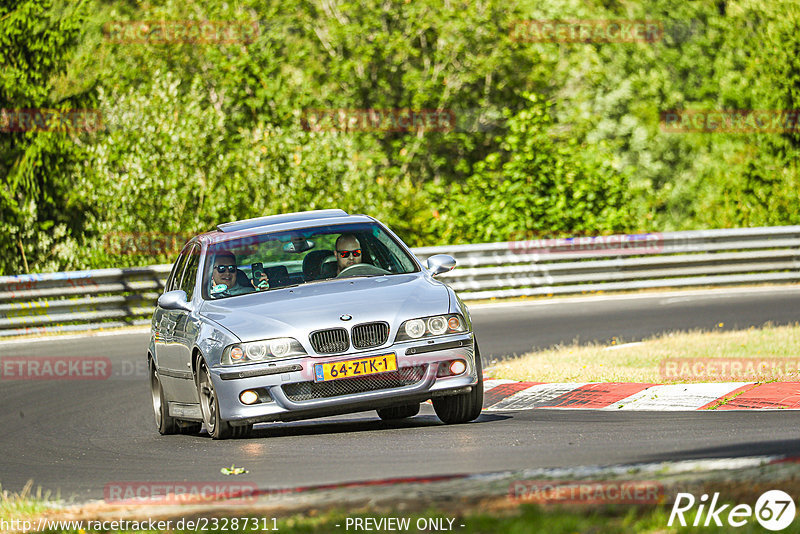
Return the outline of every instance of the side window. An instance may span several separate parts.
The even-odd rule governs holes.
[[[186,258],[186,250],[184,250],[179,256],[174,265],[166,284],[165,288],[165,292],[171,291],[177,289],[184,266]]]
[[[404,273],[414,272],[416,268],[413,262],[389,235],[375,228],[372,233],[388,254],[390,265],[387,269],[394,272],[406,272]],[[392,268],[399,267],[399,269]]]
[[[200,252],[200,248],[196,245],[191,248],[188,254],[188,257],[180,285],[180,288],[187,294],[187,300],[191,300],[193,295],[199,264]]]

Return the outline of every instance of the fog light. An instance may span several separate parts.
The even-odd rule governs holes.
[[[458,375],[463,373],[466,369],[466,365],[464,361],[460,360],[456,360],[451,363],[450,368],[450,372],[454,375]]]
[[[258,395],[255,391],[249,390],[244,390],[240,395],[240,400],[243,404],[247,405],[251,405],[256,403],[259,399]]]

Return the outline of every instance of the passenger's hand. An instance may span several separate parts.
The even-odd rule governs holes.
[[[260,290],[264,290],[269,289],[269,281],[268,277],[266,273],[261,273],[258,283],[256,284],[256,288]]]

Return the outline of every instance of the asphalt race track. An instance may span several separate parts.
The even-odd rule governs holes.
[[[234,464],[250,470],[236,481],[255,483],[262,489],[395,477],[484,472],[530,468],[779,454],[800,454],[797,411],[657,412],[616,412],[549,410],[485,413],[472,424],[442,426],[428,404],[416,418],[398,423],[384,423],[372,412],[319,420],[258,426],[252,439],[215,442],[206,436],[159,436],[154,427],[144,360],[148,334],[126,334],[17,343],[0,343],[0,356],[98,356],[110,358],[114,374],[106,381],[0,381],[0,483],[5,490],[19,491],[28,480],[69,500],[102,499],[105,486],[125,481],[179,482],[228,480],[219,469]],[[484,359],[495,359],[561,343],[617,340],[632,341],[664,331],[699,329],[739,329],[771,322],[784,325],[800,320],[800,287],[787,286],[775,288],[635,295],[605,299],[566,299],[509,306],[475,307],[472,314]]]

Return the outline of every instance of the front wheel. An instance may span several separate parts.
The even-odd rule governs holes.
[[[437,397],[432,399],[433,406],[436,414],[443,423],[450,424],[464,423],[479,418],[482,408],[484,390],[482,364],[478,347],[476,342],[475,349],[475,362],[477,371],[478,381],[469,393],[442,397]]]
[[[239,438],[248,436],[252,429],[252,424],[239,426],[233,426],[220,418],[219,405],[218,400],[208,368],[203,358],[199,356],[198,369],[197,385],[200,402],[202,417],[208,433],[213,439],[218,439]]]

